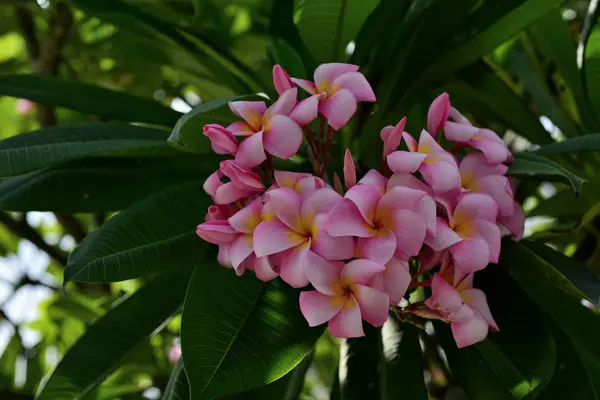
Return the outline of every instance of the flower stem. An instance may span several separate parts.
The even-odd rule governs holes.
[[[332,127],[329,127],[327,135],[327,138],[325,148],[323,154],[324,161],[319,176],[322,177],[324,173],[326,173],[328,165],[330,158],[330,153],[329,153],[332,143],[333,138],[333,134],[334,132]]]

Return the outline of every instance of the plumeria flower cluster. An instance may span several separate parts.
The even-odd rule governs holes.
[[[358,181],[351,153],[348,149],[344,160],[343,181],[335,174],[333,188],[328,182],[329,151],[337,130],[344,127],[356,111],[358,102],[375,102],[375,96],[370,85],[355,65],[333,63],[320,65],[314,72],[314,82],[292,78],[277,64],[273,70],[274,85],[279,97],[269,108],[264,102],[250,101],[231,102],[228,107],[241,120],[226,127],[214,124],[205,125],[204,131],[216,153],[231,156],[205,181],[204,188],[214,202],[196,233],[203,239],[219,246],[218,262],[241,275],[248,269],[264,282],[279,278],[294,288],[304,288],[299,297],[300,310],[310,326],[326,324],[333,335],[344,338],[363,336],[363,320],[377,328],[386,321],[390,311],[407,320],[440,319],[450,324],[458,346],[463,347],[483,340],[490,330],[498,330],[482,291],[473,287],[473,274],[498,261],[502,235],[521,238],[524,224],[524,212],[514,199],[513,184],[505,175],[512,156],[504,142],[491,130],[475,127],[450,104],[449,96],[444,93],[434,100],[428,112],[427,129],[420,132],[418,139],[405,131],[406,119],[382,129],[383,153],[381,170],[368,170]],[[313,174],[274,170],[272,158],[289,159],[297,153],[305,140],[315,169]],[[423,287],[429,298],[411,303],[408,296],[416,287]],[[306,92],[299,101],[298,87]],[[451,143],[448,151],[440,143]]]

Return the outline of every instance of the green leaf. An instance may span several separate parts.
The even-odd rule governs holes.
[[[15,375],[17,367],[17,360],[21,350],[21,340],[19,334],[11,334],[9,332],[10,338],[0,357],[0,387],[4,387],[11,388],[15,386]]]
[[[362,24],[377,4],[377,0],[304,0],[299,7],[300,18],[297,24],[300,36],[318,63],[339,61],[344,59],[344,51],[349,42],[355,38]]]
[[[303,77],[308,76],[302,59],[298,52],[289,44],[285,40],[275,36],[272,41],[271,49],[275,62],[283,67],[291,76],[298,77]]]
[[[575,196],[573,192],[568,187],[559,191],[553,196],[547,199],[542,199],[538,205],[534,209],[527,213],[528,216],[549,216],[557,218],[567,217],[568,218],[581,217],[589,207],[585,194],[588,188],[584,187],[580,196]]]
[[[551,154],[555,154],[579,152],[597,151],[600,150],[600,134],[586,134],[586,135],[567,139],[562,141],[546,145],[537,150],[536,153],[544,155]]]
[[[70,256],[69,261],[64,273],[64,285],[72,280],[92,282],[110,282],[126,280],[159,270],[177,268],[181,263],[194,262],[202,259],[207,247],[207,243],[198,238],[195,232],[195,227],[202,222],[210,200],[203,192],[201,182],[188,182],[157,192],[118,214],[87,236]]]
[[[61,79],[49,76],[35,75],[7,75],[0,75],[0,95],[6,95],[19,98],[25,98],[37,103],[46,104],[63,107],[79,112],[127,121],[148,123],[172,127],[176,123],[181,114],[157,102],[132,95],[127,93],[115,91],[89,84]]]
[[[197,400],[207,399],[240,392],[271,383],[286,374],[302,361],[322,332],[321,328],[309,328],[299,309],[298,302],[298,292],[278,280],[265,284],[250,273],[238,278],[232,270],[224,269],[215,262],[197,268],[190,281],[183,312],[181,333],[184,365],[190,380],[192,399]]]
[[[163,394],[162,400],[190,400],[190,392],[189,385],[185,370],[183,366],[183,362],[181,358],[180,358],[175,365]]]
[[[381,372],[382,378],[382,400],[427,400],[428,396],[424,380],[424,363],[417,328],[413,325],[406,323],[401,323],[391,314],[382,329],[383,351],[383,356]]]
[[[203,133],[202,129],[205,124],[219,124],[225,126],[233,122],[241,120],[228,107],[228,102],[242,100],[246,101],[257,100],[266,100],[258,96],[236,96],[228,99],[220,99],[201,104],[182,116],[177,123],[168,139],[169,144],[178,149],[195,153],[208,153],[212,152],[209,139]]]
[[[59,163],[81,158],[104,155],[117,156],[155,156],[169,154],[176,154],[166,143],[167,133],[162,130],[114,122],[116,123],[96,123],[76,125],[67,125],[41,129],[37,131],[25,133],[0,141],[0,177],[19,175]]]
[[[351,400],[374,399],[380,398],[379,376],[378,372],[379,356],[381,349],[381,332],[379,328],[375,328],[365,323],[363,325],[365,336],[360,338],[344,339],[341,344],[340,351],[339,382],[340,386],[341,400]]]
[[[80,339],[72,346],[59,363],[37,396],[38,400],[80,399],[97,386],[114,370],[134,347],[148,337],[181,306],[192,269],[188,264],[182,268],[172,268],[163,274],[157,276],[131,296],[120,302],[104,316],[91,325]]]
[[[101,157],[73,161],[20,176],[0,180],[0,209],[7,211],[49,211],[74,213],[85,212],[107,212],[120,210],[153,193],[173,185],[188,181],[201,181],[217,168],[219,159],[208,155],[202,157],[182,155],[175,158],[109,158]]]
[[[580,67],[584,83],[584,88],[597,119],[600,119],[600,25],[597,24],[600,14],[600,8],[596,1],[590,1],[588,11],[586,15],[578,50],[578,66]]]
[[[582,185],[587,181],[575,174],[565,167],[552,160],[529,151],[528,153],[519,153],[515,155],[515,159],[509,166],[508,175],[523,177],[535,177],[547,180],[553,178],[564,182],[570,184],[575,194],[578,194],[581,190]]]

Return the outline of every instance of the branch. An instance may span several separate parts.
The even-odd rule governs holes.
[[[20,237],[30,241],[41,250],[47,253],[50,257],[64,267],[67,263],[67,257],[62,251],[46,243],[42,236],[23,219],[22,221],[15,220],[7,212],[0,211],[0,224],[4,225],[11,232]]]
[[[55,215],[58,221],[63,228],[65,232],[72,236],[77,243],[81,242],[87,235],[87,233],[84,227],[76,217],[70,214],[58,212],[54,212]]]

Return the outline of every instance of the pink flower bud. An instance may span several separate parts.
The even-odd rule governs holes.
[[[277,92],[280,95],[288,89],[295,87],[295,86],[290,77],[288,73],[278,64],[273,67],[273,73],[272,71],[274,85]]]
[[[440,130],[444,128],[446,122],[451,108],[449,97],[448,93],[441,93],[432,103],[429,109],[428,114],[428,119],[427,128],[430,134],[434,137],[438,134]]]
[[[219,245],[231,243],[236,238],[239,236],[239,232],[234,229],[227,220],[214,220],[212,221],[208,221],[197,226],[196,232],[199,237],[208,242]]]
[[[208,137],[211,142],[211,146],[214,152],[218,154],[224,154],[235,155],[238,147],[238,144],[236,139],[232,132],[217,124],[209,124],[204,126],[203,130],[203,134]]]
[[[355,166],[350,150],[346,149],[344,160],[344,167],[343,167],[345,186],[346,184],[346,189],[349,189],[355,185],[356,185],[356,171]]]

